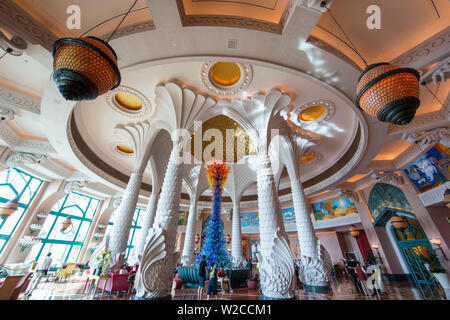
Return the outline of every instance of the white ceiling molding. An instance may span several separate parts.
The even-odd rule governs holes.
[[[439,128],[431,130],[421,134],[419,133],[413,133],[407,134],[404,138],[411,144],[429,145],[437,143],[442,140],[445,145],[450,145],[450,128],[445,127],[443,128]]]
[[[445,82],[450,76],[450,56],[448,56],[437,64],[438,65],[433,66],[433,68],[424,74],[420,76],[420,82],[421,84],[425,83],[425,84],[432,81],[436,85],[440,82]]]
[[[67,195],[68,194],[74,191],[78,191],[82,190],[86,186],[87,182],[86,180],[82,181],[68,181],[64,187],[64,191]]]
[[[420,198],[424,206],[436,205],[437,204],[444,202],[444,194],[446,190],[450,188],[450,181],[448,181],[448,182],[435,188],[419,194],[419,198]]]
[[[395,135],[403,133],[409,133],[421,131],[428,130],[438,127],[443,127],[449,124],[450,114],[445,109],[449,107],[448,98],[443,107],[439,110],[432,112],[416,116],[409,124],[405,125],[397,125],[389,124],[388,135]]]
[[[50,51],[51,47],[58,37],[46,28],[11,0],[2,0],[0,3],[0,19],[3,27],[19,35],[32,44],[38,44]]]
[[[21,152],[17,152],[12,154],[7,158],[6,163],[8,167],[13,168],[17,167],[20,164],[27,164],[36,165],[40,164],[40,162],[46,159],[46,156],[42,154],[37,154]]]
[[[134,24],[128,25],[124,27],[120,28],[116,31],[111,39],[112,40],[122,37],[137,33],[156,29],[155,25],[152,19],[147,21],[139,22]],[[107,41],[112,33],[113,32],[110,32],[100,37],[102,40]]]
[[[15,112],[12,110],[8,108],[1,106],[0,107],[0,122],[6,121],[13,120],[15,116]]]
[[[322,13],[326,11],[331,5],[333,1],[334,0],[325,0],[326,4],[325,6],[321,6],[321,3],[324,1],[322,0],[299,0],[298,5],[300,7],[306,8],[317,11]]]
[[[8,108],[16,108],[32,112],[36,114],[40,114],[40,101],[26,96],[17,92],[8,89],[0,86],[0,106]]]
[[[55,154],[56,152],[49,142],[29,139],[23,139],[18,136],[5,122],[0,122],[0,137],[9,147],[15,151],[42,154],[46,153]]]
[[[448,27],[429,38],[420,44],[391,61],[391,64],[400,66],[404,66],[411,67],[417,69],[421,69],[434,62],[439,61],[448,56],[449,41],[450,35],[450,27]]]
[[[401,175],[400,176],[392,171],[390,172],[382,172],[372,171],[368,173],[372,176],[371,177],[381,182],[388,183],[398,186],[402,186],[404,183],[403,179]]]

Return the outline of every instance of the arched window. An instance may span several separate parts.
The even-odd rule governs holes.
[[[60,265],[66,262],[77,262],[82,247],[84,243],[93,218],[99,204],[100,200],[74,192],[72,192],[55,204],[46,219],[39,237],[41,238],[42,244],[35,246],[28,257],[37,261],[40,257],[51,251],[54,265]]]
[[[136,241],[140,238],[140,234],[142,230],[142,224],[143,214],[146,210],[136,208],[133,219],[131,227],[127,244],[126,261],[131,257],[133,257],[136,244]],[[106,233],[110,233],[113,228],[115,217],[116,211],[114,211],[111,216],[107,228]]]
[[[0,252],[2,252],[6,244],[15,230],[22,218],[29,205],[34,198],[38,190],[42,183],[42,181],[23,172],[17,169],[12,168],[4,170],[0,172],[0,205],[5,205],[8,201],[16,199],[18,200],[18,210],[13,213],[8,217],[0,220]]]

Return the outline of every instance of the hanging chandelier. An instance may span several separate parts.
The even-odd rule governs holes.
[[[419,80],[420,76],[419,72],[411,68],[402,68],[386,63],[378,63],[367,66],[358,79],[357,94],[355,101],[355,105],[363,110],[368,114],[377,118],[381,121],[399,125],[404,125],[411,122],[420,104],[419,95]]]
[[[350,45],[338,37],[344,43],[361,58],[366,67],[361,74],[359,78],[356,93],[355,105],[371,116],[375,117],[380,121],[386,122],[398,125],[406,125],[412,121],[420,104],[419,95],[419,83],[420,75],[417,70],[410,68],[404,68],[386,63],[377,63],[368,65],[366,61],[361,55],[327,6],[327,1],[322,1],[320,5],[326,10],[347,39]]]
[[[0,217],[3,219],[1,220],[5,220],[9,217],[15,212],[17,211],[18,207],[18,199],[16,198],[14,199],[9,201],[4,204],[0,205]]]
[[[108,43],[115,34],[120,26],[136,4],[138,0],[135,0],[133,4],[129,9],[113,32],[109,36],[107,41],[91,36],[84,37],[84,35],[111,19],[106,20],[86,32],[78,38],[62,38],[58,40],[53,44],[51,52],[54,59],[53,66],[53,78],[62,96],[67,100],[74,101],[93,100],[109,91],[118,87],[121,82],[121,77],[117,62],[117,56],[114,50]]]
[[[121,79],[120,73],[117,64],[117,55],[110,45],[106,42],[96,37],[89,36],[81,38],[63,38],[56,41],[53,45],[52,50],[52,54],[54,58],[54,69],[53,78],[62,96],[67,100],[78,101],[95,99],[99,96],[115,88],[120,85]]]

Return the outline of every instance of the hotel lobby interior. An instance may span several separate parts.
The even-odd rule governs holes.
[[[446,0],[69,0],[0,0],[0,300],[417,300],[450,300],[450,82],[450,1]]]

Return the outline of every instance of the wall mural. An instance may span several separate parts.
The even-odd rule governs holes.
[[[246,213],[241,213],[241,227],[259,227],[259,213],[257,212],[244,212]],[[281,209],[282,214],[285,225],[294,224],[295,224],[295,217],[294,208],[284,208],[286,209]]]
[[[179,210],[178,222],[178,226],[185,226],[187,225],[188,211],[185,211]]]
[[[346,198],[339,197],[332,199],[313,203],[312,205],[314,216],[316,221],[326,220],[336,218],[352,215],[358,213],[356,206],[350,200]]]
[[[377,183],[373,188],[369,196],[369,209],[375,222],[378,218],[382,216],[387,210],[408,212],[413,213],[412,209],[405,196],[402,191],[398,188],[392,185],[383,183]]]
[[[429,150],[423,155],[407,166],[404,170],[417,189],[421,193],[427,191],[446,183],[450,180],[449,162],[450,148],[444,144],[438,143]]]

